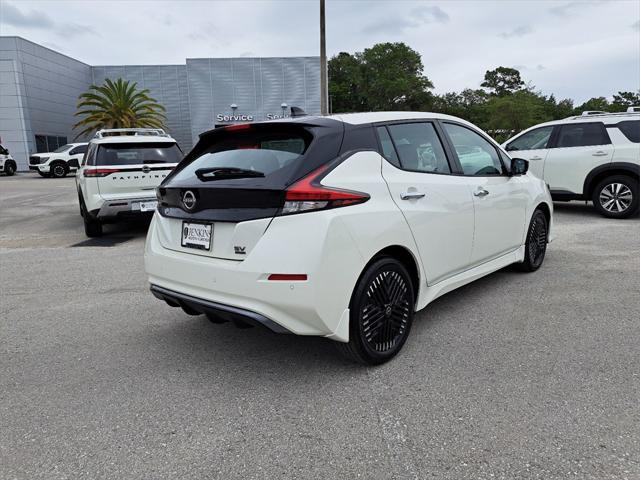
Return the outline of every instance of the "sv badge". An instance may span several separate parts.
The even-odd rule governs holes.
[[[234,246],[235,255],[236,254],[246,254],[246,247],[244,246]]]

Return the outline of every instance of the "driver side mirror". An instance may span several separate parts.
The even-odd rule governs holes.
[[[522,175],[526,174],[528,170],[529,166],[529,162],[527,160],[519,158],[513,158],[511,161],[511,176]]]

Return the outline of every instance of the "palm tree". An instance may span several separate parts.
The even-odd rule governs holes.
[[[88,91],[80,95],[77,106],[78,110],[75,115],[85,117],[74,125],[73,129],[84,128],[76,137],[77,138],[103,128],[164,128],[165,116],[165,107],[158,103],[154,98],[150,97],[148,89],[137,90],[137,83],[131,83],[120,78],[115,81],[106,78],[102,86],[91,85]]]

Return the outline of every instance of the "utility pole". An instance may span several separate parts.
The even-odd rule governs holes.
[[[326,51],[325,24],[325,0],[320,0],[320,71],[321,107],[321,115],[328,115],[328,77]]]

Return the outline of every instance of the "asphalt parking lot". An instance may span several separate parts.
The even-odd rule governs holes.
[[[556,204],[556,241],[550,245],[543,268],[529,275],[506,269],[449,294],[419,313],[404,351],[393,361],[376,369],[349,364],[336,355],[329,340],[274,335],[259,329],[239,330],[230,324],[212,325],[202,316],[193,318],[156,300],[148,291],[143,265],[144,224],[111,226],[102,240],[85,239],[72,178],[57,180],[21,174],[11,178],[0,177],[0,479],[195,478],[348,478],[387,479],[640,478],[640,218],[623,221],[603,219],[583,203]]]

